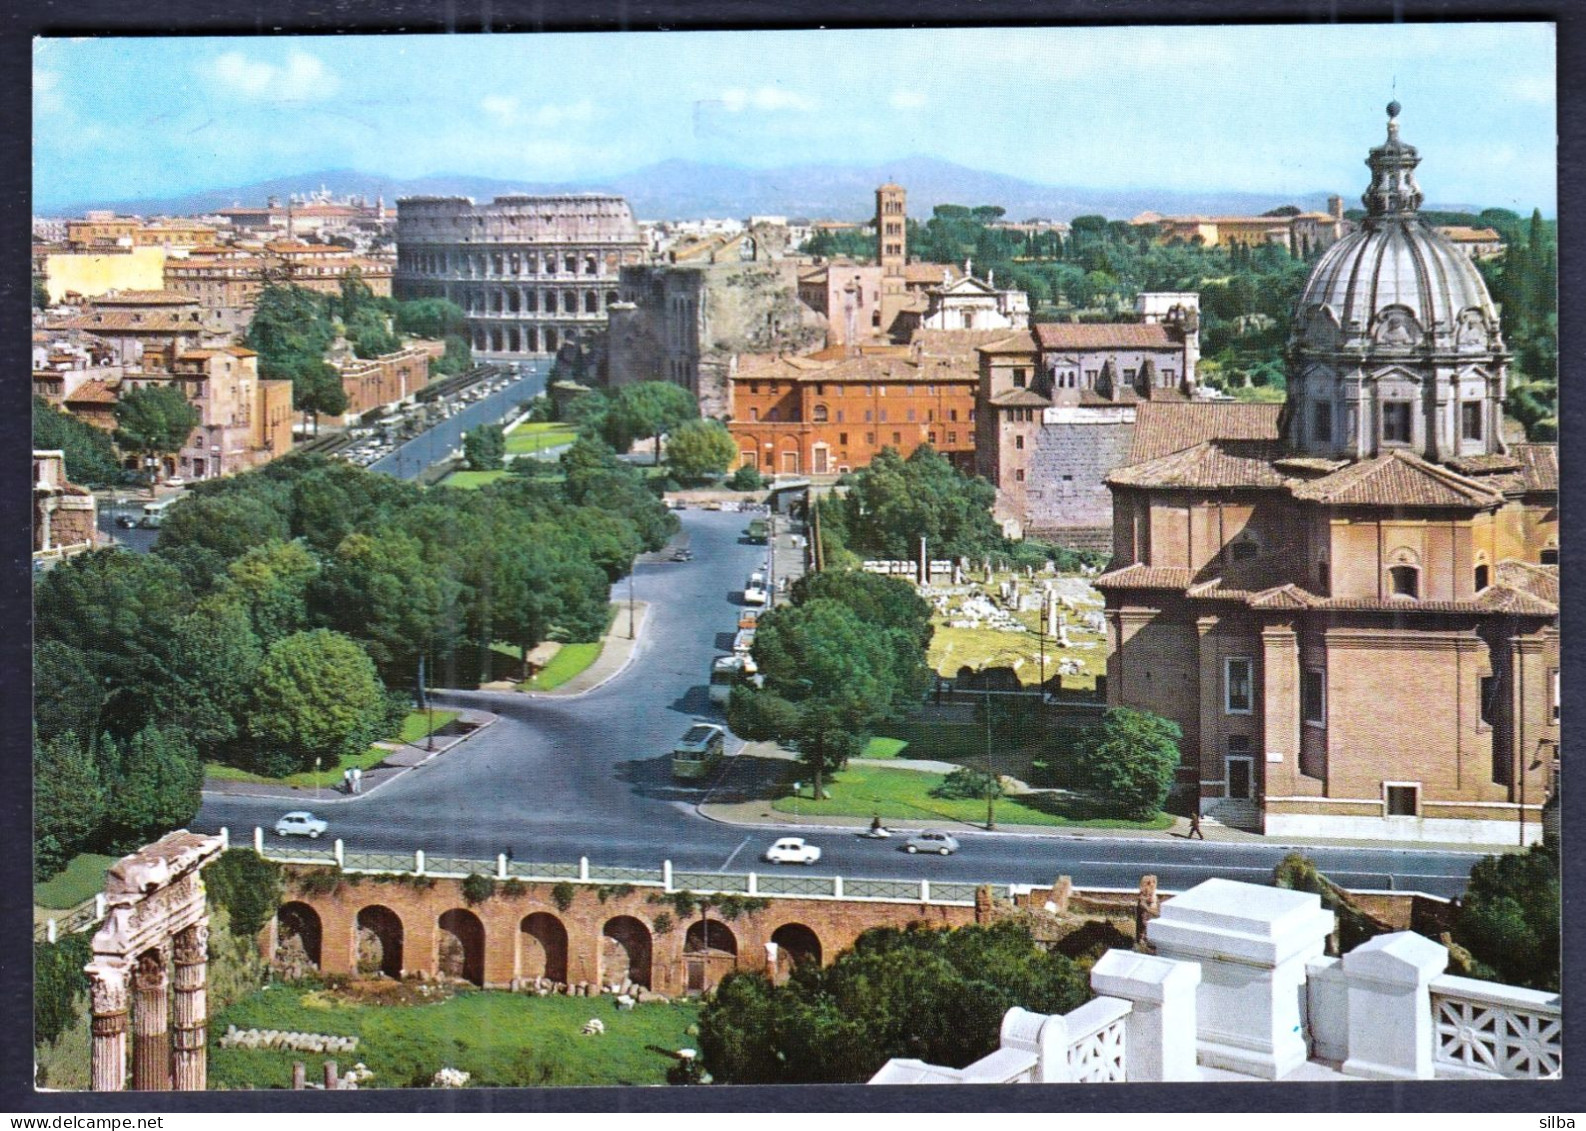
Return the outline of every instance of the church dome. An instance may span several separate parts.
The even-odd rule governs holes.
[[[1371,150],[1367,161],[1374,178],[1362,199],[1368,211],[1360,229],[1331,246],[1312,271],[1297,307],[1293,333],[1296,344],[1322,350],[1332,347],[1501,351],[1497,311],[1474,263],[1417,215],[1423,196],[1412,175],[1419,158],[1415,149],[1399,140],[1397,119],[1390,118],[1387,143]]]

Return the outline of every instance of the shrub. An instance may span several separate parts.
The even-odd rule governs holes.
[[[255,935],[265,926],[281,905],[284,889],[283,870],[281,866],[260,856],[250,848],[232,848],[203,870],[209,901],[227,910],[234,932],[249,937]],[[301,884],[302,890],[309,890],[306,884]]]
[[[1179,742],[1183,733],[1175,722],[1154,714],[1125,708],[1109,709],[1100,725],[1089,731],[1076,745],[1076,762],[1085,780],[1103,803],[1111,803],[1121,817],[1141,820],[1150,819],[1161,807],[1171,788],[1180,759]]]
[[[54,1042],[75,1020],[77,1014],[76,999],[88,993],[88,980],[83,968],[92,957],[91,936],[85,932],[63,936],[55,943],[34,943],[35,986],[34,991],[34,1039],[36,1043]]]
[[[659,936],[668,934],[674,929],[674,921],[672,915],[665,910],[656,915],[652,922],[654,933]]]
[[[571,882],[561,881],[552,888],[551,895],[553,901],[561,912],[565,913],[573,903],[578,889]]]
[[[755,467],[745,464],[737,469],[726,481],[726,486],[733,490],[740,491],[753,491],[762,489],[765,485],[764,478]]]
[[[1004,795],[1005,789],[1000,776],[967,767],[961,767],[947,775],[940,784],[930,791],[932,796],[944,799],[963,800],[984,800],[989,794],[999,798]]]
[[[496,892],[496,881],[491,877],[477,873],[470,873],[462,882],[461,888],[465,901],[471,906],[479,904],[489,900]]]

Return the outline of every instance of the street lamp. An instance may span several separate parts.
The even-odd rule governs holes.
[[[315,763],[315,789],[316,801],[321,797],[321,780],[320,776],[322,760],[321,756],[316,756]]]

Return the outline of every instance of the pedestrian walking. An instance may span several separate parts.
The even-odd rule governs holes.
[[[1185,839],[1194,838],[1205,839],[1201,827],[1201,819],[1199,802],[1197,798],[1192,804],[1189,816],[1190,825]]]
[[[361,795],[361,783],[363,772],[360,767],[355,767],[351,770],[352,780],[352,792],[356,795]]]
[[[346,769],[343,776],[344,792],[351,794],[353,790],[352,773],[351,769]]]

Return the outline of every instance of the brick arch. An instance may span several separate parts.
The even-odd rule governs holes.
[[[705,952],[736,957],[738,953],[738,943],[734,932],[721,920],[708,918],[703,920],[695,920],[689,925],[685,934],[684,953],[700,953]]]
[[[825,950],[818,934],[805,924],[797,922],[787,922],[780,925],[771,932],[769,940],[779,946],[779,963],[782,955],[786,955],[789,962],[794,965],[806,961],[814,961],[817,965],[822,962]]]
[[[456,976],[480,986],[484,986],[485,938],[484,925],[476,914],[466,909],[454,908],[441,914],[437,921],[435,968],[440,972]]]
[[[289,901],[282,904],[276,913],[279,945],[294,937],[300,941],[308,961],[317,968],[321,966],[323,929],[319,913],[309,904],[299,901]]]
[[[568,978],[568,931],[560,918],[548,912],[538,911],[523,917],[519,924],[517,942],[518,946],[516,976],[522,978],[544,977],[556,982],[566,982]]]
[[[611,984],[625,977],[642,986],[650,987],[652,983],[652,942],[650,929],[640,920],[630,915],[618,915],[607,921],[602,928],[599,968],[599,979],[602,984]]]
[[[365,968],[372,972],[376,970],[394,979],[400,979],[404,973],[404,947],[406,932],[402,918],[387,906],[376,904],[363,907],[356,913],[353,937],[353,968],[362,972]],[[370,944],[366,959],[365,944],[366,937]]]

